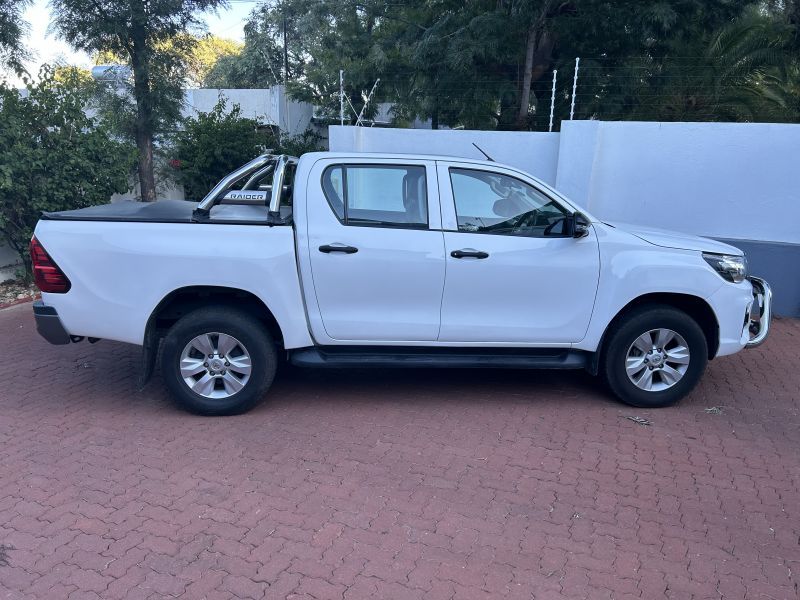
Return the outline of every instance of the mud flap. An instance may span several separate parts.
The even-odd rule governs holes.
[[[155,366],[160,339],[157,335],[154,327],[148,327],[145,337],[142,349],[141,366],[137,383],[138,387],[138,391],[142,391],[152,376]]]
[[[591,375],[596,376],[599,374],[601,353],[601,348],[598,346],[598,350],[592,354],[591,359],[587,363],[586,369]]]

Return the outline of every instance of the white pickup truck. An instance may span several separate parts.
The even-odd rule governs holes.
[[[294,364],[309,367],[474,367],[585,369],[600,375],[623,402],[642,407],[661,407],[678,401],[697,384],[709,360],[762,343],[769,331],[772,292],[764,280],[747,276],[746,259],[739,249],[713,240],[681,234],[605,223],[589,215],[552,188],[522,171],[493,162],[420,155],[312,153],[300,157],[262,155],[226,177],[200,202],[119,203],[42,215],[31,243],[33,271],[43,299],[33,306],[39,333],[53,344],[109,339],[143,346],[142,386],[151,374],[160,345],[163,380],[182,407],[198,413],[216,415],[244,412],[262,398],[272,382],[282,353]]]

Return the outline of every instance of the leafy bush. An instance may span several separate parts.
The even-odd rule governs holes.
[[[172,159],[169,164],[177,170],[177,179],[184,187],[187,198],[199,200],[223,177],[233,170],[272,147],[275,140],[271,134],[259,132],[257,120],[242,117],[240,107],[234,104],[230,111],[226,111],[227,103],[222,95],[214,108],[208,113],[199,113],[196,117],[184,120],[184,129],[175,135]]]
[[[224,176],[264,152],[283,153],[298,156],[305,152],[319,149],[320,137],[310,129],[296,136],[280,139],[275,129],[260,127],[256,120],[241,116],[241,108],[235,103],[228,112],[226,99],[222,96],[210,112],[200,113],[195,117],[184,121],[184,129],[175,135],[172,151],[173,158],[167,163],[176,171],[177,182],[184,186],[186,197],[198,201]]]
[[[279,148],[280,153],[298,157],[305,153],[322,150],[322,137],[313,129],[310,127],[303,132],[294,136],[285,136],[281,141]]]
[[[92,93],[92,84],[86,81],[77,70],[55,70],[45,65],[36,82],[28,82],[23,92],[0,82],[0,215],[0,231],[23,260],[29,273],[30,267],[27,246],[41,212],[72,209],[109,202],[112,193],[127,191],[136,149],[112,137],[105,123],[86,113]]]

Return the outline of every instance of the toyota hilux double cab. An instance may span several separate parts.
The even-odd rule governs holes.
[[[739,249],[710,239],[600,221],[533,176],[495,162],[436,156],[321,152],[294,157],[262,155],[225,177],[200,201],[123,202],[42,215],[31,243],[32,270],[43,297],[33,308],[39,333],[55,345],[103,338],[142,346],[142,386],[152,372],[158,355],[164,382],[180,405],[199,414],[220,415],[244,412],[265,397],[283,357],[302,367],[408,367],[585,369],[601,377],[622,401],[638,407],[661,407],[675,403],[695,388],[709,361],[762,343],[769,332],[772,293],[766,281],[748,276],[746,259]]]

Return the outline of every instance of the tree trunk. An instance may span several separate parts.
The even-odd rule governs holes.
[[[137,114],[135,122],[135,139],[138,151],[138,171],[141,200],[145,202],[154,202],[156,198],[156,189],[154,176],[153,155],[153,112],[150,86],[149,69],[144,29],[140,27],[132,26],[132,39],[131,64],[134,75],[134,93],[137,109]]]
[[[153,151],[152,136],[140,123],[140,120],[137,116],[136,135],[136,143],[138,151],[138,165],[137,169],[139,178],[141,199],[144,202],[154,202],[156,199],[156,188],[154,176]]]
[[[787,16],[789,22],[792,26],[797,27],[800,23],[800,0],[789,0],[784,3],[784,10]],[[795,32],[795,37],[797,34]]]
[[[532,25],[528,32],[525,60],[522,84],[520,94],[516,124],[516,129],[527,129],[527,125],[530,99],[530,94],[532,75],[534,54],[536,46],[537,29],[536,25]]]
[[[547,73],[552,61],[552,54],[555,44],[555,37],[550,31],[542,31],[539,36],[533,60],[533,64],[531,74],[531,82],[537,82]]]
[[[555,37],[547,28],[547,19],[553,4],[553,0],[545,0],[537,18],[533,20],[528,30],[522,86],[520,91],[516,125],[517,129],[529,129],[528,117],[531,95],[531,87],[532,83],[539,80],[549,67],[552,61],[552,53],[555,43]]]
[[[510,91],[500,96],[499,103],[499,112],[497,116],[497,122],[496,129],[502,131],[508,131],[515,130],[519,108],[518,102],[521,91],[521,85],[516,94]]]

